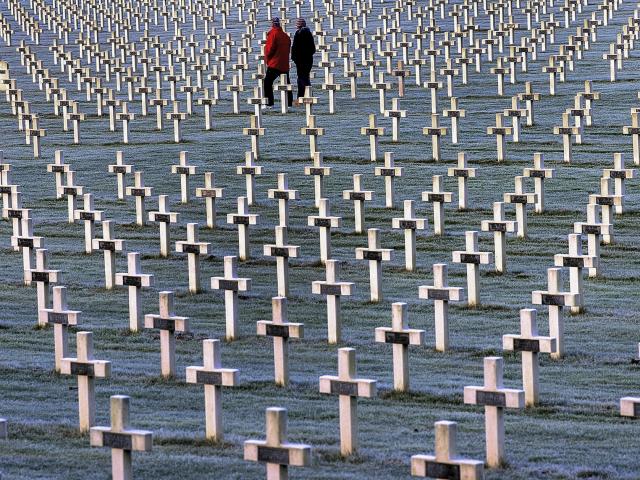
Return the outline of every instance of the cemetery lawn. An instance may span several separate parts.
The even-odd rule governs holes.
[[[502,353],[502,334],[520,333],[519,309],[531,307],[531,290],[546,290],[546,273],[556,253],[567,253],[567,234],[573,232],[573,222],[585,220],[588,194],[598,192],[601,169],[613,166],[613,152],[622,152],[631,166],[631,139],[620,134],[629,121],[629,108],[637,105],[639,58],[628,59],[618,83],[608,83],[608,63],[601,57],[634,6],[623,5],[553,98],[548,95],[548,77],[539,73],[543,59],[530,64],[529,73],[519,75],[519,85],[506,84],[506,97],[496,97],[494,75],[470,73],[471,85],[455,87],[467,117],[460,122],[460,144],[452,146],[449,135],[442,143],[442,163],[429,162],[431,145],[420,129],[429,123],[428,93],[408,79],[399,144],[390,143],[390,120],[377,117],[386,131],[378,151],[392,151],[404,173],[396,182],[397,209],[385,210],[383,180],[373,175],[367,138],[358,131],[378,109],[378,96],[360,79],[358,100],[350,100],[346,91],[337,93],[337,114],[329,115],[326,94],[318,89],[317,124],[326,130],[318,145],[333,173],[325,182],[333,214],[343,216],[342,227],[332,234],[333,257],[342,261],[341,280],[355,282],[354,297],[342,297],[343,340],[340,346],[356,347],[359,377],[378,379],[379,397],[358,402],[360,453],[346,460],[339,457],[338,398],[318,393],[318,376],[337,373],[337,347],[326,345],[326,298],[311,294],[311,281],[324,279],[316,228],[307,227],[307,215],[314,215],[312,178],[304,176],[309,140],[298,133],[304,122],[303,108],[283,117],[277,110],[264,115],[265,136],[260,139],[262,174],[257,180],[257,204],[248,210],[261,216],[257,227],[249,227],[253,259],[239,263],[238,276],[252,278],[252,290],[240,295],[240,339],[222,346],[222,366],[240,369],[240,387],[223,389],[225,442],[214,445],[204,441],[203,387],[184,383],[184,367],[202,364],[202,339],[224,337],[224,294],[209,290],[209,277],[222,275],[222,256],[237,254],[237,229],[224,223],[226,213],[236,212],[236,197],[244,194],[244,177],[234,174],[250,144],[240,131],[249,124],[250,107],[243,102],[243,116],[232,115],[229,94],[214,109],[214,132],[204,132],[201,112],[182,123],[184,143],[174,145],[171,125],[156,133],[154,115],[131,122],[130,145],[121,144],[122,131],[108,132],[108,119],[95,117],[95,102],[82,107],[90,115],[82,125],[82,143],[75,146],[20,63],[14,48],[0,47],[0,52],[49,133],[43,141],[43,158],[35,161],[5,101],[0,102],[0,128],[5,161],[12,164],[13,182],[20,185],[24,206],[32,209],[35,235],[44,237],[51,268],[62,270],[69,308],[82,311],[79,326],[70,331],[70,352],[75,352],[75,330],[92,330],[95,358],[112,361],[112,378],[96,380],[97,425],[109,424],[109,395],[131,395],[131,427],[154,431],[153,452],[133,454],[134,475],[140,479],[264,478],[264,465],[243,462],[242,444],[245,439],[264,437],[264,409],[274,405],[288,408],[288,441],[312,444],[312,468],[291,468],[291,478],[373,479],[410,478],[410,455],[433,452],[433,422],[440,420],[458,421],[458,453],[467,458],[484,459],[484,409],[462,404],[463,386],[482,384],[482,357],[505,356],[505,387],[521,388],[519,355]],[[601,247],[603,278],[584,280],[586,313],[566,316],[565,330],[568,355],[556,362],[541,354],[539,407],[505,411],[507,465],[485,472],[487,479],[638,479],[638,422],[618,416],[618,399],[639,394],[640,365],[631,361],[637,355],[640,272],[640,198],[637,180],[628,181],[624,215],[614,217],[615,244]],[[77,434],[77,379],[53,373],[53,328],[37,329],[36,288],[23,286],[22,255],[10,248],[11,223],[1,222],[0,235],[0,415],[8,420],[9,440],[0,444],[0,469],[3,479],[105,479],[110,477],[110,451],[89,447],[89,436]],[[464,249],[464,231],[480,229],[480,220],[492,218],[492,203],[513,190],[513,177],[532,164],[533,152],[544,152],[547,165],[556,169],[557,178],[546,181],[546,213],[529,215],[529,239],[507,239],[507,274],[496,275],[490,266],[481,266],[480,292],[482,306],[471,309],[452,303],[450,311],[451,352],[434,352],[433,303],[418,299],[418,285],[432,285],[432,263],[449,263],[449,286],[466,286],[465,267],[451,264],[451,251]],[[85,255],[82,223],[67,224],[67,202],[55,199],[53,176],[45,171],[56,149],[64,149],[65,160],[77,173],[77,183],[95,195],[95,207],[115,222],[115,237],[127,240],[127,250],[141,252],[142,272],[155,274],[155,288],[143,291],[143,313],[158,313],[158,290],[175,290],[175,314],[191,318],[191,333],[179,335],[176,344],[177,379],[161,380],[158,331],[129,334],[127,289],[105,290],[102,252]],[[301,246],[300,258],[290,260],[289,321],[304,323],[304,339],[290,341],[290,387],[274,386],[272,339],[255,336],[255,321],[271,319],[271,297],[276,295],[275,260],[261,256],[263,243],[273,243],[278,204],[266,197],[279,172],[289,173],[289,188],[299,189],[301,200],[291,202],[289,244]],[[203,293],[188,294],[186,256],[173,252],[169,259],[159,258],[158,225],[136,226],[133,201],[115,201],[116,177],[107,174],[107,165],[115,162],[116,150],[124,150],[125,161],[144,171],[145,184],[170,197],[171,210],[180,212],[180,224],[171,226],[172,242],[186,238],[186,222],[200,222],[200,241],[211,242],[212,257],[201,261]],[[353,203],[341,199],[343,189],[351,189],[353,173],[363,173],[363,189],[375,190],[374,201],[366,204],[366,226],[382,228],[382,248],[395,248],[393,262],[383,264],[383,303],[369,303],[368,262],[355,260],[355,247],[366,246],[366,235],[353,235]],[[433,237],[431,207],[419,201],[420,192],[431,189],[431,177],[454,165],[458,151],[465,151],[479,178],[469,180],[470,210],[458,212],[454,203],[446,205],[444,238]],[[391,302],[409,304],[409,327],[426,329],[426,346],[410,347],[411,394],[392,392],[391,346],[374,343],[374,327],[391,326]],[[485,134],[497,111],[510,107],[509,96],[523,91],[526,79],[544,96],[536,105],[536,126],[523,129],[521,144],[507,143],[507,161],[497,165],[495,138]],[[584,143],[574,147],[574,164],[562,165],[561,139],[550,134],[587,78],[603,96],[594,106],[594,126],[585,130]],[[203,202],[179,205],[179,176],[169,174],[181,150],[187,150],[199,173],[190,186],[202,186],[204,171],[214,171],[225,196],[217,202],[219,228],[205,229]],[[403,232],[391,230],[391,217],[402,217],[401,200],[416,199],[416,217],[429,217],[428,233],[418,233],[417,272],[404,272]],[[548,333],[546,308],[537,311],[540,334]],[[493,237],[480,234],[480,251],[493,251]],[[47,32],[37,54],[50,62]],[[126,271],[126,255],[118,254],[116,272]],[[455,179],[445,178],[445,191],[457,192]],[[514,219],[514,207],[506,206],[507,218]],[[156,199],[147,202],[148,211],[156,208]],[[556,42],[567,42],[564,29]],[[139,115],[139,100],[131,105]]]

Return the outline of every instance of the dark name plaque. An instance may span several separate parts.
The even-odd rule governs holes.
[[[276,447],[258,446],[258,461],[263,462],[281,465],[289,465],[289,453],[288,449]]]
[[[330,392],[337,395],[358,396],[358,387],[357,383],[350,382],[344,381],[332,380],[331,383]]]
[[[583,268],[584,266],[584,259],[579,257],[563,257],[563,266],[568,267],[572,267]]]
[[[453,172],[454,176],[457,177],[462,177],[466,178],[469,177],[469,171],[464,169],[454,169]]]
[[[331,228],[331,219],[327,218],[315,218],[314,221],[316,227]]]
[[[98,249],[101,250],[115,251],[116,247],[115,242],[111,241],[99,241],[98,244]]]
[[[68,316],[66,313],[54,312],[48,312],[48,322],[51,323],[56,324],[67,325],[68,323]]]
[[[598,196],[600,197],[596,197],[597,202],[599,205],[612,206],[614,205],[614,198],[612,197]]]
[[[513,194],[510,197],[511,204],[512,203],[527,204],[528,202],[527,195]]]
[[[418,223],[414,220],[399,220],[398,225],[400,229],[416,229],[417,225],[415,224]]]
[[[382,261],[382,252],[372,251],[365,251],[367,250],[363,251],[363,259],[365,260]]]
[[[452,480],[460,480],[460,469],[459,465],[454,465],[436,462],[425,462],[426,470],[426,477],[431,478],[445,479]]]
[[[491,232],[506,232],[507,230],[507,225],[503,223],[489,223],[488,226],[488,230]]]
[[[131,436],[127,434],[108,432],[103,432],[103,436],[102,439],[104,447],[115,448],[113,449],[132,450],[132,441]]]
[[[500,407],[506,407],[506,397],[504,393],[498,392],[490,392],[479,390],[476,393],[476,403],[480,405]]]
[[[128,173],[128,166],[122,166],[117,165],[113,166],[112,172],[116,174],[124,174]]]
[[[249,225],[250,223],[250,218],[247,216],[235,215],[233,218],[233,224],[240,225]]]
[[[79,214],[79,220],[94,221],[94,213],[86,211],[80,211]]]
[[[587,235],[591,234],[593,235],[597,235],[601,234],[601,227],[598,225],[583,225],[582,228],[582,232]]]
[[[324,176],[325,174],[325,168],[323,167],[310,167],[309,170],[309,175],[318,176]]]
[[[222,374],[219,372],[215,372],[198,370],[196,373],[196,379],[197,383],[203,384],[214,385],[222,385]]]
[[[351,195],[351,200],[356,201],[363,201],[367,200],[366,197],[367,196],[366,193],[362,192],[352,192]]]
[[[218,286],[220,290],[228,290],[237,291],[238,289],[238,283],[236,280],[220,279],[218,281]]]
[[[273,192],[273,198],[276,199],[280,200],[280,199],[284,200],[288,200],[289,198],[289,192],[287,191],[277,190]]]
[[[171,216],[170,214],[156,213],[155,216],[155,220],[156,222],[169,223],[171,222]]]
[[[529,176],[532,178],[545,178],[546,174],[547,173],[543,170],[530,170],[529,172]]]
[[[381,176],[386,176],[395,177],[396,175],[396,169],[394,168],[380,168],[380,170],[379,171]]]
[[[515,338],[513,342],[513,350],[516,352],[539,352],[540,350],[539,344],[539,340],[529,339]]]
[[[145,197],[146,195],[146,189],[144,188],[131,188],[130,191],[131,196]]]
[[[410,337],[408,333],[401,332],[385,331],[385,343],[400,344],[405,345],[409,345],[410,341]]]
[[[444,194],[440,194],[432,193],[428,195],[428,201],[431,202],[441,202],[441,203],[445,201],[445,197]]]
[[[175,169],[175,173],[177,174],[186,175],[190,175],[190,168],[188,167],[180,166],[176,166]]]
[[[288,326],[284,325],[272,324],[266,324],[266,335],[269,336],[287,338],[289,337],[289,330]]]
[[[249,175],[253,175],[256,174],[256,168],[254,167],[241,167],[241,174]]]
[[[196,244],[184,244],[183,243],[182,248],[183,253],[192,254],[196,254],[196,255],[200,254],[200,246]]]
[[[564,306],[565,302],[564,295],[556,294],[543,294],[542,297],[542,304],[545,305],[560,306]]]
[[[271,249],[271,256],[288,258],[289,256],[289,249],[286,247],[280,247],[272,246]]]
[[[49,273],[47,272],[32,271],[31,274],[31,280],[34,282],[49,282]]]
[[[212,189],[203,189],[199,192],[201,193],[201,197],[206,198],[216,198],[217,196],[216,190]]]
[[[339,296],[341,295],[342,290],[340,285],[334,285],[320,284],[320,294],[326,295],[330,295]]]
[[[143,287],[142,286],[142,280],[140,277],[135,277],[126,275],[122,277],[122,282],[123,286],[133,286],[139,288]]]
[[[70,362],[70,372],[72,375],[85,376],[94,377],[94,367],[92,364],[84,363]]]
[[[31,238],[18,237],[17,240],[17,245],[18,247],[29,248],[33,248],[34,246],[34,240]]]
[[[476,264],[480,264],[480,255],[476,254],[471,254],[464,253],[460,254],[460,263]]]
[[[62,165],[52,165],[51,168],[51,173],[65,173],[67,169],[67,167]]]
[[[450,297],[450,293],[448,290],[444,289],[429,289],[428,291],[428,295],[429,299],[438,300],[449,301]]]
[[[153,328],[170,331],[173,332],[175,329],[175,320],[167,318],[155,317],[153,319]]]

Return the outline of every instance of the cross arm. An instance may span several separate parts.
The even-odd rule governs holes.
[[[283,465],[300,466],[308,466],[311,462],[311,446],[304,444],[283,443],[276,447],[268,446],[265,440],[248,440],[244,442],[244,459],[248,461],[263,462]]]
[[[186,383],[228,386],[235,387],[238,383],[239,369],[217,368],[213,370],[208,370],[202,366],[188,366],[186,369]]]
[[[152,432],[141,430],[125,430],[121,432],[114,432],[108,427],[92,427],[90,430],[90,445],[94,447],[107,447],[117,449],[139,451],[151,451],[152,447]]]

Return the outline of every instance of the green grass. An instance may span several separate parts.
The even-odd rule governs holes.
[[[305,120],[302,108],[284,117],[275,110],[264,115],[265,136],[260,139],[262,174],[257,180],[257,204],[249,210],[260,215],[259,225],[251,227],[252,259],[239,264],[238,275],[252,278],[252,290],[240,297],[240,340],[223,344],[223,366],[240,369],[241,386],[224,390],[224,443],[204,442],[203,388],[184,383],[184,367],[202,364],[202,339],[224,336],[223,294],[208,290],[209,277],[222,275],[222,257],[237,254],[237,229],[224,224],[225,214],[236,211],[236,197],[244,193],[244,178],[235,174],[235,165],[242,163],[250,140],[241,134],[252,110],[244,103],[242,115],[232,115],[230,95],[214,107],[213,132],[204,132],[201,110],[182,124],[185,144],[174,144],[171,124],[155,132],[155,109],[147,119],[138,115],[130,127],[131,144],[123,145],[121,131],[108,132],[108,117],[95,117],[95,102],[81,104],[88,117],[81,127],[82,144],[76,146],[20,63],[14,48],[0,47],[0,57],[10,62],[11,72],[47,131],[41,160],[34,160],[4,100],[0,104],[2,149],[34,220],[35,235],[44,236],[52,268],[62,269],[70,308],[83,311],[77,330],[93,330],[95,358],[113,361],[112,378],[96,381],[97,424],[109,424],[109,395],[131,395],[131,425],[154,432],[154,451],[134,456],[135,478],[264,478],[264,467],[242,460],[242,441],[264,437],[264,408],[281,405],[289,410],[289,440],[313,445],[313,467],[292,470],[293,478],[409,478],[409,456],[433,451],[433,422],[444,419],[459,421],[458,452],[470,458],[484,459],[484,409],[462,404],[463,386],[482,383],[482,357],[502,354],[501,335],[519,332],[518,309],[530,307],[531,291],[546,288],[546,269],[553,266],[553,254],[567,252],[567,237],[576,221],[584,221],[588,194],[597,192],[600,171],[613,165],[613,152],[623,152],[630,163],[631,139],[620,134],[637,102],[635,81],[640,63],[632,54],[616,84],[608,83],[608,63],[600,58],[634,8],[623,4],[608,27],[599,28],[599,39],[553,97],[548,96],[548,77],[539,73],[554,45],[499,97],[487,61],[481,75],[470,71],[470,85],[457,84],[455,93],[468,116],[460,121],[460,144],[443,139],[442,163],[430,162],[431,143],[420,131],[429,121],[429,95],[408,79],[399,143],[390,143],[391,123],[379,115],[379,124],[387,128],[379,152],[392,151],[404,175],[396,181],[397,207],[405,199],[416,199],[417,215],[431,219],[431,208],[419,201],[421,191],[431,189],[431,174],[445,174],[460,151],[466,151],[479,176],[469,182],[470,210],[456,211],[455,202],[446,207],[446,237],[418,234],[418,272],[404,273],[403,232],[391,230],[391,218],[402,215],[400,208],[385,210],[383,180],[373,176],[367,140],[358,133],[370,113],[378,113],[378,95],[366,86],[368,72],[360,79],[358,100],[350,100],[347,89],[337,93],[337,113],[329,116],[327,95],[318,88],[317,125],[327,130],[318,145],[333,173],[325,182],[333,213],[343,217],[343,227],[333,233],[333,256],[342,262],[342,280],[355,282],[354,296],[343,299],[343,346],[356,347],[360,376],[379,380],[379,397],[359,402],[360,451],[348,460],[339,457],[338,398],[318,394],[318,376],[337,372],[337,347],[327,345],[325,299],[311,294],[311,282],[326,276],[318,261],[318,231],[307,227],[306,217],[313,214],[313,181],[303,175],[309,140],[298,133]],[[533,409],[506,412],[507,463],[503,469],[486,471],[488,479],[638,479],[637,422],[618,417],[618,398],[638,393],[636,354],[640,255],[638,247],[639,198],[636,181],[628,181],[625,214],[615,218],[615,244],[602,247],[602,279],[585,279],[586,313],[566,318],[567,358],[555,362],[541,355],[541,404]],[[11,223],[0,223],[0,416],[9,419],[9,440],[0,444],[0,470],[4,479],[101,479],[110,477],[110,452],[89,447],[88,436],[77,434],[76,380],[53,373],[53,329],[34,329],[37,317],[35,289],[22,285],[22,256],[10,248]],[[106,217],[114,220],[116,237],[127,240],[127,250],[141,252],[143,272],[155,274],[155,287],[143,293],[144,313],[157,313],[158,290],[176,291],[175,314],[191,317],[192,332],[176,340],[178,378],[166,382],[160,378],[158,332],[128,333],[127,291],[104,289],[102,254],[84,255],[83,225],[67,225],[66,201],[55,200],[53,176],[44,168],[59,147]],[[433,306],[418,298],[418,286],[432,283],[432,263],[448,262],[451,286],[465,286],[465,268],[451,263],[451,251],[464,248],[464,230],[479,230],[481,220],[490,218],[492,203],[513,189],[513,177],[532,164],[533,152],[544,151],[547,165],[556,168],[557,178],[547,181],[546,213],[529,215],[529,239],[508,238],[508,272],[501,276],[482,266],[480,308],[450,307],[451,352],[434,352]],[[278,204],[266,197],[279,172],[288,172],[290,188],[300,189],[300,201],[291,202],[289,244],[301,245],[301,257],[290,261],[289,320],[305,323],[305,338],[290,345],[291,386],[284,388],[274,386],[271,340],[255,337],[255,321],[271,317],[271,297],[276,295],[274,260],[261,257],[261,245],[273,242]],[[160,259],[157,226],[136,227],[133,202],[116,201],[116,178],[106,173],[118,150],[124,150],[125,161],[144,171],[145,182],[157,194],[170,194],[171,211],[180,211],[180,224],[171,228],[172,242],[186,238],[186,222],[201,222],[200,239],[211,243],[212,256],[201,261],[203,292],[194,296],[187,291],[187,260],[180,254]],[[382,228],[382,246],[396,248],[393,261],[384,265],[383,303],[369,303],[367,263],[355,260],[354,248],[366,245],[366,236],[353,234],[353,204],[341,199],[341,191],[351,188],[352,173],[363,173],[363,188],[375,191],[374,201],[366,206],[367,226]],[[391,302],[408,302],[410,327],[426,329],[426,345],[410,348],[411,393],[392,392],[391,347],[374,343],[374,327],[391,325]],[[497,111],[508,107],[510,95],[523,91],[527,79],[544,98],[535,104],[536,126],[523,129],[521,144],[507,144],[507,162],[495,162],[495,139],[485,134]],[[574,146],[574,164],[563,165],[561,140],[550,133],[587,78],[603,96],[594,106],[594,126],[585,130],[583,145]],[[204,229],[204,206],[197,198],[187,205],[179,205],[179,177],[169,173],[184,148],[199,170],[190,187],[203,186],[203,172],[213,171],[225,197],[218,201],[218,229]],[[519,356],[505,354],[505,386],[521,386]],[[50,66],[51,33],[45,30],[41,47],[31,47]],[[76,100],[84,100],[55,68],[51,70]],[[493,250],[492,236],[481,234],[480,250]],[[538,311],[540,333],[548,333],[546,311]],[[230,20],[230,30],[238,39],[243,28]],[[596,8],[593,4],[577,17],[580,23]],[[456,192],[455,179],[444,178],[447,190]],[[14,23],[14,45],[25,37]],[[125,254],[117,257],[118,272],[126,268]],[[566,42],[568,31],[557,34],[557,43]],[[314,85],[319,86],[323,72],[317,68]],[[439,109],[449,108],[442,92]],[[130,109],[139,114],[139,100]]]

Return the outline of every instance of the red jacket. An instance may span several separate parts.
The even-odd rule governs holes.
[[[268,67],[273,68],[282,72],[289,72],[289,60],[291,44],[290,37],[283,31],[281,27],[272,27],[267,36],[265,47],[265,58]]]

